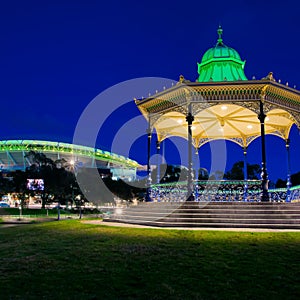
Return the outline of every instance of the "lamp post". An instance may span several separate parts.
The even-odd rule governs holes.
[[[19,208],[19,218],[21,221],[22,213],[22,205],[20,205]]]
[[[79,219],[83,218],[82,217],[82,200],[80,195],[78,196],[79,198],[79,202],[80,200],[79,205],[80,203],[79,210]]]
[[[74,188],[72,183],[71,185],[71,195],[72,205],[74,202]],[[72,206],[71,205],[71,207],[72,207]]]
[[[70,163],[70,165],[71,169],[75,176],[76,176],[75,169],[75,163],[74,159],[71,159],[69,163]],[[72,193],[72,199],[71,197],[72,203],[73,205],[74,199],[74,189],[73,184],[70,185]],[[66,198],[66,209],[68,209],[68,201]]]

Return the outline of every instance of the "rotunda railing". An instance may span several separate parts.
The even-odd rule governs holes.
[[[261,180],[210,180],[204,181],[194,181],[194,195],[195,201],[209,201],[231,202],[236,201],[259,202],[261,201]],[[186,182],[172,182],[174,183],[155,184],[151,186],[151,197],[153,201],[176,202],[181,202],[186,201],[187,193],[187,186]],[[277,202],[294,201],[300,201],[300,185],[291,188],[289,192],[286,188],[273,189],[269,189],[270,201]]]

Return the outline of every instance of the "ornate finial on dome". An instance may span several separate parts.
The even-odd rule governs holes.
[[[269,72],[267,76],[261,79],[266,79],[272,81],[276,81],[273,75],[273,72]]]
[[[273,72],[269,72],[268,76],[267,77],[268,79],[272,81],[276,81],[273,75]]]
[[[218,38],[218,44],[222,44],[223,42],[222,36],[223,32],[223,30],[220,24],[219,27],[217,31],[219,37]]]
[[[227,81],[248,80],[244,73],[244,69],[245,61],[242,61],[238,52],[234,49],[225,45],[222,38],[223,30],[220,24],[217,30],[218,35],[218,39],[216,45],[205,52],[202,58],[201,63],[198,63],[198,72],[199,76],[197,80],[199,82],[209,82],[212,77],[214,82],[223,81],[226,76]]]
[[[183,75],[180,75],[179,78],[179,80],[177,84],[184,83],[190,83],[190,80],[185,79]]]

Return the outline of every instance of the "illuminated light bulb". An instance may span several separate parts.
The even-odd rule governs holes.
[[[182,119],[179,119],[178,118],[177,123],[182,124],[183,123]]]
[[[248,129],[252,129],[254,127],[251,125],[247,125],[247,127]]]
[[[266,116],[265,121],[269,121],[270,120],[268,116],[267,118]]]
[[[195,126],[191,126],[191,129],[194,130],[197,128]]]
[[[223,128],[219,128],[218,130],[219,132],[223,132],[225,130]]]
[[[222,106],[221,107],[222,110],[227,110],[228,108],[228,107],[224,105]]]

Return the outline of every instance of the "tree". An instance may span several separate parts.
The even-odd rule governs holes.
[[[300,172],[298,172],[291,175],[291,180],[292,186],[300,185]],[[287,181],[285,178],[284,180],[280,178],[279,178],[276,183],[275,187],[278,188],[286,188],[287,186]]]
[[[209,174],[207,170],[208,169],[202,168],[201,167],[198,171],[198,180],[208,180],[209,176]]]
[[[161,164],[160,167],[160,174],[159,179],[160,177],[160,183],[163,183],[176,182],[180,180],[186,180],[187,176],[187,168],[184,167],[179,165],[173,165]],[[157,179],[157,168],[151,172],[152,183],[156,183]]]
[[[299,172],[292,174],[291,177],[292,186],[300,185],[300,172]]]
[[[42,208],[45,208],[45,205],[50,201],[56,200],[60,203],[65,203],[68,198],[71,199],[72,190],[72,186],[74,186],[76,181],[74,173],[65,169],[70,167],[67,161],[63,159],[55,162],[44,154],[32,151],[30,151],[24,156],[29,159],[32,164],[26,171],[28,178],[39,178],[44,179],[45,184],[44,189],[41,193],[42,204]]]
[[[224,178],[230,180],[243,180],[244,178],[244,163],[243,161],[239,161],[235,163],[234,164],[230,171],[229,171],[224,174]],[[248,162],[247,167],[247,179],[259,179],[260,177],[261,168],[260,167],[258,164],[249,164]]]
[[[2,172],[0,174],[0,196],[6,195],[6,194],[11,192],[12,190],[13,192],[14,185],[13,178],[4,176]]]
[[[56,165],[55,164],[54,161],[47,157],[44,153],[36,152],[31,150],[24,156],[31,161],[31,167],[38,169],[40,169],[43,167],[48,166],[52,168]]]
[[[278,188],[286,188],[286,184],[287,184],[286,180],[283,180],[279,178],[276,182],[275,187]]]
[[[20,170],[18,170],[14,172],[13,175],[14,192],[18,193],[19,196],[18,197],[20,201],[20,204],[22,208],[23,209],[26,204],[26,200],[28,199],[28,190],[26,189],[26,185],[27,177],[26,173]]]

